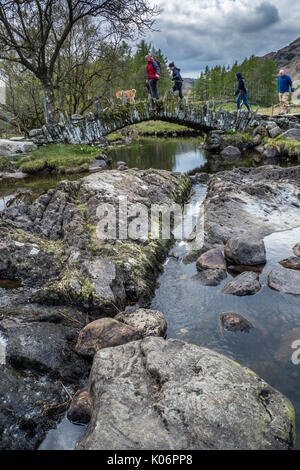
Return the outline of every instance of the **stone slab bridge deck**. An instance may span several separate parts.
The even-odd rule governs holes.
[[[136,124],[144,121],[157,120],[180,124],[199,131],[208,132],[213,130],[241,132],[245,131],[248,126],[257,126],[261,117],[255,113],[246,111],[232,112],[223,110],[221,106],[216,107],[214,103],[200,105],[186,104],[170,93],[164,100],[152,101],[143,101],[131,104],[123,103],[115,105],[110,108],[100,109],[99,105],[95,102],[94,113],[90,112],[84,116],[75,114],[68,120],[62,119],[56,124],[48,124],[39,129],[34,129],[30,131],[29,135],[36,144],[40,145],[52,143],[91,144],[99,141],[108,134],[121,129],[129,125]]]

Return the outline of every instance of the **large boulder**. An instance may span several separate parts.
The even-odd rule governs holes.
[[[293,270],[281,268],[274,268],[270,273],[268,277],[268,283],[271,288],[282,293],[300,295],[300,272]]]
[[[117,346],[141,338],[141,334],[137,329],[111,318],[101,318],[103,319],[96,320],[88,324],[80,331],[75,349],[78,353],[86,357],[93,357],[98,350],[113,346]]]
[[[177,340],[171,339],[167,341],[160,338],[148,338],[121,346],[100,351],[95,356],[89,380],[89,390],[92,401],[92,415],[90,423],[84,435],[77,445],[77,449],[90,450],[121,450],[150,449],[154,450],[231,449],[281,450],[293,448],[295,440],[295,416],[293,407],[290,401],[251,371],[216,352]]]
[[[275,138],[279,136],[282,132],[281,128],[277,126],[273,127],[272,129],[268,129],[269,136],[272,138]]]
[[[265,149],[263,154],[267,159],[270,158],[270,159],[278,157],[280,154],[280,153],[277,147],[273,145],[267,145],[267,147]]]
[[[250,266],[255,265],[261,265],[266,263],[266,252],[265,245],[263,240],[255,239],[247,237],[236,237],[228,240],[225,247],[224,253],[227,260],[233,264],[240,265]]]
[[[225,159],[231,161],[233,161],[240,160],[241,156],[241,151],[236,147],[232,146],[228,146],[221,152],[221,156]]]
[[[37,146],[31,141],[27,141],[23,140],[21,141],[17,141],[6,139],[0,139],[0,156],[7,156],[12,155],[18,153],[23,153],[32,151],[37,149]]]
[[[223,294],[230,294],[240,296],[253,295],[260,291],[261,285],[258,279],[258,274],[254,272],[244,272],[239,275],[226,284],[222,290]]]

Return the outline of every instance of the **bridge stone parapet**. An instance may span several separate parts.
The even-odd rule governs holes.
[[[90,112],[83,116],[76,114],[67,119],[61,118],[58,123],[45,125],[40,129],[33,129],[29,135],[35,143],[39,145],[53,143],[90,144],[97,142],[107,135],[130,125],[149,120],[158,120],[181,124],[193,129],[205,132],[213,130],[243,132],[250,126],[254,127],[259,124],[256,113],[246,111],[234,112],[227,111],[212,103],[199,105],[186,104],[174,96],[170,95],[163,100],[153,101],[143,101],[131,104],[125,103],[116,105],[103,109],[95,106],[94,114]]]

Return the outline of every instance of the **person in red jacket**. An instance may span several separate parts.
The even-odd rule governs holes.
[[[160,79],[160,68],[158,64],[150,55],[145,55],[145,59],[147,63],[147,76],[146,85],[152,98],[157,99],[159,99],[157,87],[158,80]]]

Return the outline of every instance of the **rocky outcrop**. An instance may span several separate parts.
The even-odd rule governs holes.
[[[0,156],[7,156],[19,153],[23,153],[32,151],[33,150],[37,149],[36,143],[35,145],[32,141],[26,141],[24,140],[18,141],[7,139],[0,139]]]
[[[205,248],[209,249],[217,245],[226,244],[230,238],[246,237],[250,240],[255,239],[261,239],[274,232],[295,228],[300,225],[300,198],[300,167],[282,168],[275,166],[264,166],[256,169],[249,169],[243,168],[225,172],[220,172],[210,178],[207,194],[204,204],[204,226]]]
[[[239,275],[226,284],[222,290],[223,294],[230,294],[240,296],[253,295],[260,291],[261,285],[258,279],[258,274],[254,272],[244,272]]]
[[[151,449],[155,450],[230,449],[289,449],[294,446],[295,434],[295,417],[293,407],[286,398],[267,384],[254,373],[229,359],[213,351],[173,339],[148,338],[121,346],[106,349],[98,352],[95,357],[89,381],[89,392],[92,402],[92,414],[90,423],[84,435],[77,445],[78,449],[118,450]]]
[[[293,270],[281,268],[274,268],[270,273],[268,277],[268,283],[271,288],[282,293],[289,294],[300,295],[300,272]]]
[[[36,448],[48,429],[54,426],[69,405],[70,398],[65,387],[72,393],[79,388],[89,372],[90,362],[74,350],[79,332],[87,324],[99,318],[115,316],[130,301],[148,304],[156,287],[156,281],[169,250],[171,241],[127,239],[119,241],[99,238],[96,228],[101,218],[97,208],[104,203],[110,203],[110,213],[118,209],[119,201],[127,199],[129,211],[134,203],[142,203],[149,207],[153,203],[181,203],[189,193],[191,183],[189,178],[163,171],[148,170],[136,172],[107,171],[96,173],[75,182],[64,181],[26,207],[11,207],[0,214],[0,279],[13,280],[12,287],[18,287],[1,293],[0,312],[0,334],[5,343],[6,355],[1,360],[0,395],[6,397],[0,404],[0,448],[11,449],[31,449]],[[137,216],[133,213],[127,223],[133,222]],[[120,322],[121,327],[134,329]]]

